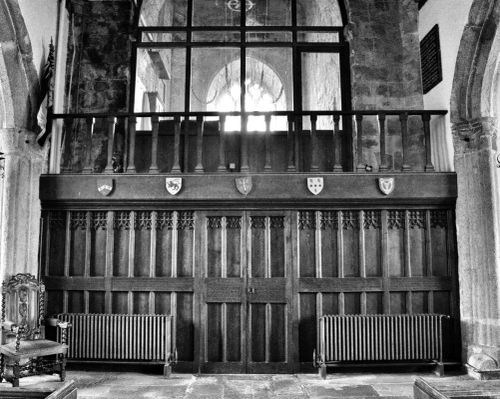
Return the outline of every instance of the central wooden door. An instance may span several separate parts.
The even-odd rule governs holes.
[[[208,212],[201,214],[201,243],[200,247],[201,271],[200,281],[201,287],[200,316],[201,334],[200,367],[203,372],[264,373],[293,371],[291,336],[292,295],[291,224],[289,213],[247,212]]]

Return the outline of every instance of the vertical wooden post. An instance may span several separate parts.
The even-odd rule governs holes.
[[[197,141],[196,144],[196,160],[195,173],[203,173],[204,171],[202,158],[203,152],[203,116],[198,116],[196,120]]]
[[[87,117],[86,120],[87,139],[88,145],[86,150],[86,154],[85,165],[83,171],[84,174],[88,174],[93,173],[92,152],[92,141],[94,122],[94,118],[90,117]]]
[[[271,115],[266,113],[265,118],[265,127],[266,125],[265,132],[265,162],[264,171],[267,172],[272,172],[271,151],[272,142],[270,123],[271,125]]]
[[[424,132],[426,159],[425,172],[433,172],[435,169],[432,163],[432,147],[430,133],[430,123],[431,115],[428,113],[423,113],[422,117]]]
[[[359,114],[358,114],[356,115],[355,116],[356,124],[357,146],[356,150],[357,152],[357,162],[358,160],[357,168],[357,172],[364,172],[366,171],[365,166],[363,163],[363,145],[362,141],[363,129],[362,123],[363,125],[363,115]]]
[[[318,160],[318,152],[317,129],[317,115],[313,114],[311,116],[310,114],[311,132],[311,164],[310,168],[311,172],[315,172],[319,171]]]
[[[386,135],[385,126],[386,116],[383,112],[378,115],[379,128],[380,146],[380,163],[379,170],[381,171],[385,171],[388,169],[386,157]]]
[[[383,313],[387,314],[390,313],[390,293],[388,292],[388,288],[390,283],[389,278],[390,278],[389,261],[388,244],[389,240],[388,225],[388,210],[382,210],[381,213],[381,257],[380,255],[381,262],[383,285],[383,294],[382,305]]]
[[[226,116],[224,115],[220,115],[219,120],[219,164],[217,170],[217,172],[222,173],[226,172],[226,167],[225,146],[225,133],[224,128],[225,130]]]
[[[341,163],[341,157],[342,139],[340,131],[340,115],[336,113],[333,117],[334,121],[334,127],[332,140],[333,148],[333,165],[334,163],[333,172],[342,172],[343,170]]]
[[[248,115],[242,113],[241,120],[241,164],[240,171],[243,172],[249,172],[248,156],[247,127]]]
[[[158,148],[159,121],[158,115],[157,117],[156,115],[151,117],[152,126],[151,151],[151,162],[149,170],[149,173],[158,173],[159,169],[157,164]]]
[[[404,112],[400,114],[401,131],[402,139],[403,164],[402,168],[404,172],[407,171],[411,171],[411,166],[407,163],[408,157],[409,148],[408,137],[408,112]]]
[[[290,172],[294,172],[296,171],[294,159],[294,153],[295,155],[294,146],[295,142],[294,137],[294,122],[293,115],[289,115],[288,118],[288,127],[287,146],[288,162],[287,171]]]
[[[106,173],[113,173],[112,159],[113,155],[114,136],[115,132],[116,122],[116,118],[114,117],[107,117],[108,132],[107,155],[107,164],[104,171]]]
[[[129,173],[136,173],[135,160],[135,156],[136,134],[136,128],[137,118],[134,116],[130,116],[128,119],[129,146],[129,152],[128,163],[126,171]]]
[[[173,163],[172,170],[170,170],[174,173],[179,173],[181,172],[180,163],[180,127],[181,129],[180,122],[180,118],[179,116],[175,116],[173,122],[174,120],[174,146]]]
[[[113,298],[112,289],[112,285],[111,283],[113,274],[114,254],[113,247],[114,249],[115,231],[115,211],[107,211],[106,232],[106,249],[104,289],[105,293],[105,313],[112,313],[112,302]]]

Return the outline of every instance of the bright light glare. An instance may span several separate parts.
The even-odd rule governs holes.
[[[277,110],[277,104],[273,102],[273,97],[258,84],[251,84],[248,79],[245,83],[247,87],[245,97],[246,111],[271,112]],[[229,90],[218,98],[215,105],[215,110],[222,112],[240,111],[240,99],[241,89],[238,84],[234,84]],[[264,116],[250,116],[248,120],[247,131],[266,131],[265,120]],[[227,117],[224,130],[227,131],[240,131],[241,127],[241,122],[240,117]],[[271,130],[286,130],[286,122],[281,118],[271,118]]]

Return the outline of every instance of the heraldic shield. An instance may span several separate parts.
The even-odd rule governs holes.
[[[169,194],[174,195],[178,194],[180,191],[182,187],[182,178],[166,178],[166,190],[167,190]]]
[[[237,190],[243,195],[248,195],[251,191],[253,187],[252,178],[249,176],[245,177],[240,177],[235,179],[235,182]]]
[[[383,194],[388,195],[392,193],[395,187],[394,180],[394,178],[379,178],[378,180],[379,188]]]
[[[324,181],[323,177],[311,177],[307,178],[307,186],[309,190],[312,194],[317,195],[323,190],[324,186]]]
[[[114,182],[112,178],[108,178],[106,179],[98,179],[97,182],[97,188],[98,192],[104,196],[108,196],[113,190],[114,186]]]

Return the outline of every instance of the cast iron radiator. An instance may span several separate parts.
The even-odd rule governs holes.
[[[164,375],[170,375],[171,366],[176,360],[176,352],[174,347],[173,326],[173,317],[168,315],[90,314],[64,313],[56,315],[60,320],[69,322],[72,326],[67,332],[68,360],[87,361],[118,361],[139,363],[143,362],[164,364]]]
[[[450,317],[445,315],[433,314],[415,314],[411,315],[327,315],[320,317],[318,334],[319,352],[314,357],[315,366],[320,367],[320,373],[325,379],[326,375],[326,366],[333,366],[348,362],[367,362],[365,363],[400,361],[433,361],[437,366],[436,370],[441,376],[443,372],[443,332]]]

